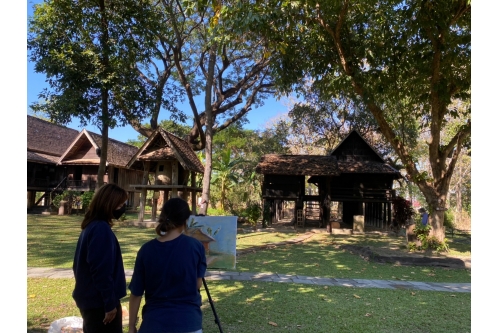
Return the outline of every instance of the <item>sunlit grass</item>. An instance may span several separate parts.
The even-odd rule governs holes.
[[[296,233],[270,232],[258,232],[246,231],[248,232],[238,233],[237,238],[237,249],[242,250],[250,248],[254,246],[263,245],[273,243],[282,242],[296,237],[299,235]]]
[[[441,332],[471,332],[471,293],[460,293],[375,289],[364,289],[293,284],[233,281],[206,281],[224,332],[252,333],[257,332],[340,332],[344,333],[357,332],[377,333],[382,332]],[[79,316],[79,312],[71,297],[74,279],[66,279],[28,278],[28,333],[46,332],[51,322],[57,319],[75,315]],[[216,333],[220,330],[214,322],[214,316],[204,289],[202,288],[203,329],[204,333]],[[122,306],[128,306],[128,296],[122,299]]]
[[[266,249],[239,256],[237,260],[236,270],[244,272],[269,272],[295,275],[340,278],[379,279],[436,282],[458,282],[471,283],[471,271],[466,269],[455,269],[419,266],[399,266],[391,264],[376,263],[366,260],[361,257],[338,248],[339,245],[348,243],[359,245],[359,243],[354,243],[357,238],[351,238],[349,243],[344,237],[340,243],[336,235],[317,234],[304,243]]]

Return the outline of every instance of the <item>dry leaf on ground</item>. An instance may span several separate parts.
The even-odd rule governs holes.
[[[278,324],[274,322],[270,321],[269,320],[268,324],[276,327],[278,326]]]

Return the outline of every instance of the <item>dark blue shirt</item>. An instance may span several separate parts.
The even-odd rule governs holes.
[[[109,224],[105,221],[96,220],[91,222],[81,233],[78,240],[74,258],[73,269],[75,280],[75,288],[73,292],[73,297],[77,305],[81,309],[91,309],[104,307],[106,313],[111,311],[119,304],[119,300],[126,295],[126,282],[122,256],[120,247],[118,241]]]
[[[197,288],[197,279],[204,277],[206,269],[206,261],[205,250],[201,242],[191,237],[183,234],[171,241],[161,242],[155,239],[144,244],[138,252],[131,282],[129,288],[132,294],[138,296],[145,294],[145,304],[142,311],[142,322],[139,332],[144,333],[177,332],[192,332],[202,328],[201,296]]]
[[[428,221],[428,213],[423,213],[422,216],[422,222],[421,220],[423,226],[427,225]]]

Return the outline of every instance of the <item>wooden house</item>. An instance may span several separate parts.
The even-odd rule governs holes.
[[[186,228],[185,233],[185,234],[198,240],[203,244],[205,250],[205,254],[208,255],[210,254],[209,244],[212,242],[216,241],[216,239],[206,233],[200,228]]]
[[[188,143],[188,142],[168,132],[161,128],[157,128],[143,145],[130,160],[126,168],[139,169],[143,171],[142,181],[136,183],[131,186],[142,193],[141,198],[139,216],[139,222],[143,222],[144,218],[145,201],[146,193],[149,189],[155,191],[152,213],[152,221],[156,221],[157,200],[161,191],[163,198],[172,197],[181,197],[188,202],[191,202],[192,213],[196,214],[196,193],[201,192],[202,188],[196,187],[196,173],[203,174],[205,169],[199,159]],[[152,181],[150,181],[150,174],[154,176]]]
[[[329,156],[275,155],[266,155],[262,157],[255,171],[264,175],[264,180],[262,186],[262,198],[270,204],[274,221],[278,216],[279,204],[281,200],[295,201],[295,219],[298,223],[303,218],[303,202],[316,202],[320,208],[320,226],[329,226],[331,201],[341,203],[342,211],[342,221],[347,224],[353,224],[354,216],[360,215],[364,217],[365,224],[380,227],[387,227],[391,221],[391,201],[395,194],[392,187],[394,180],[402,177],[399,172],[387,164],[374,148],[370,146],[362,136],[354,129],[346,137],[332,152]],[[307,182],[316,185],[318,190],[318,195],[307,195],[304,190],[304,175],[309,176]]]
[[[332,177],[318,176],[311,177],[308,182],[317,185],[320,192],[325,191],[329,193],[330,200],[342,203],[342,218],[345,223],[352,224],[354,215],[364,216],[364,224],[386,229],[391,223],[391,202],[395,195],[393,188],[393,181],[402,177],[399,171],[390,166],[379,154],[361,135],[358,131],[352,130],[329,155],[336,157],[340,174]]]
[[[304,201],[316,201],[321,203],[325,202],[326,194],[322,193],[316,196],[306,195],[305,188],[306,176],[324,176],[328,177],[338,175],[337,161],[335,156],[303,155],[286,155],[269,154],[262,156],[256,168],[256,172],[264,175],[262,186],[262,197],[265,203],[271,207],[271,224],[277,220],[281,214],[281,209],[283,201],[291,201],[295,202],[294,216],[296,221],[303,222],[303,218],[302,214]],[[325,216],[325,219],[330,218]]]
[[[79,131],[62,126],[28,115],[27,122],[27,155],[28,159],[27,196],[27,208],[31,209],[43,201],[44,206],[49,206],[53,196],[65,190],[83,191],[93,191],[96,185],[99,162],[98,154],[102,141],[101,136],[86,130]],[[129,185],[132,183],[136,183],[142,179],[142,171],[124,168],[132,156],[137,152],[138,148],[109,138],[108,143],[108,150],[107,169],[104,178],[105,183],[115,183],[127,190],[129,194],[127,206],[134,207],[139,197],[139,192]],[[37,191],[45,194],[38,199],[40,200],[35,201]]]
[[[65,178],[64,168],[58,166],[57,163],[68,147],[69,143],[73,141],[78,136],[79,131],[51,123],[41,119],[27,115],[27,208],[30,209],[39,203],[43,201],[44,206],[50,205],[47,197],[53,190],[60,187]],[[35,202],[36,192],[41,192],[45,195],[39,198],[39,202]]]

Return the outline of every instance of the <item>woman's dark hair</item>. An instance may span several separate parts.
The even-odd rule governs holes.
[[[115,210],[128,199],[128,194],[124,189],[114,184],[106,184],[98,189],[94,195],[87,211],[81,224],[81,229],[85,229],[88,225],[88,224],[94,220],[102,220],[107,221],[110,226],[112,226],[113,212]]]
[[[156,233],[161,236],[161,232],[167,232],[185,224],[191,213],[187,202],[180,198],[171,198],[163,205],[159,219],[159,223],[156,228]]]

